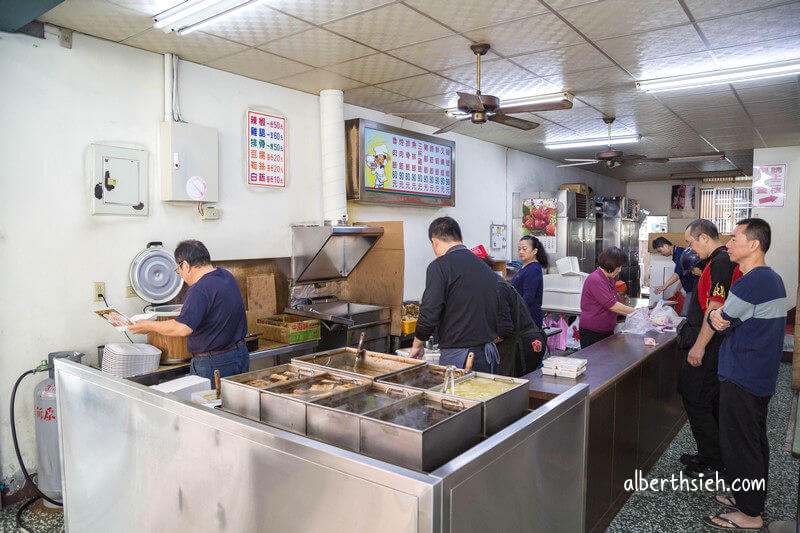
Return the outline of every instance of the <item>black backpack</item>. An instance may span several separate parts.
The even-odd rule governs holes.
[[[546,348],[546,337],[544,331],[531,320],[525,321],[531,323],[531,327],[524,330],[519,330],[520,318],[526,314],[530,319],[530,313],[523,298],[508,281],[503,280],[500,282],[510,289],[515,296],[512,312],[515,326],[514,336],[498,344],[498,349],[500,356],[499,374],[514,377],[519,377],[534,371],[538,369],[544,356]]]

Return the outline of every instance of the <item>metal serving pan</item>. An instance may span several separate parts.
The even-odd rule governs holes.
[[[436,392],[440,392],[445,380],[445,372],[447,367],[438,365],[427,364],[422,366],[413,367],[382,378],[377,379],[379,382],[392,383],[408,387],[425,390],[430,390]],[[454,376],[455,380],[472,375],[472,372],[462,369],[454,368]]]
[[[367,379],[325,372],[310,377],[291,381],[285,384],[276,385],[260,391],[260,421],[284,429],[301,434],[306,434],[306,409],[309,401],[318,400],[351,389],[366,389],[371,382]],[[332,384],[333,388],[326,390]]]
[[[348,374],[355,377],[365,378],[372,380],[388,376],[397,372],[426,364],[421,360],[376,352],[366,351],[356,366],[356,357],[358,352],[357,348],[340,348],[326,351],[293,358],[292,363],[323,371],[331,371],[341,374]]]
[[[311,377],[324,372],[303,366],[288,364],[281,365],[222,378],[220,384],[220,391],[223,409],[253,420],[260,420],[260,391],[265,388],[303,378]],[[264,384],[247,384],[256,380],[264,381]],[[282,375],[285,379],[277,378]]]
[[[421,471],[430,472],[481,441],[481,402],[430,392],[423,392],[360,417],[360,453],[398,465]]]
[[[483,403],[483,427],[484,435],[489,436],[499,431],[525,414],[529,404],[529,380],[478,372],[455,380],[455,391],[447,390],[447,393],[460,398],[464,398]],[[466,383],[474,382],[476,380],[486,380],[507,385],[511,388],[486,399],[482,399],[473,395],[467,396],[463,391],[459,391],[459,387]]]
[[[360,451],[360,421],[361,415],[380,409],[408,397],[421,394],[422,392],[389,384],[373,382],[370,386],[356,388],[311,402],[307,405],[306,418],[306,434],[311,437],[356,452]]]

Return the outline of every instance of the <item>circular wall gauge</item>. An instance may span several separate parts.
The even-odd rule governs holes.
[[[196,201],[200,201],[205,198],[207,190],[207,183],[201,176],[192,176],[187,180],[186,187],[186,191],[189,198]]]

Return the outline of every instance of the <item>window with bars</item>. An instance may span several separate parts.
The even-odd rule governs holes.
[[[721,233],[731,233],[737,221],[750,217],[751,211],[751,187],[719,187],[702,189],[701,194],[700,217],[713,221]]]

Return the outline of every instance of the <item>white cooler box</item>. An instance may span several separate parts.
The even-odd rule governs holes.
[[[158,368],[161,355],[161,350],[151,345],[142,343],[114,343],[105,345],[103,353],[102,370],[115,376],[125,378],[142,374],[153,371]]]

